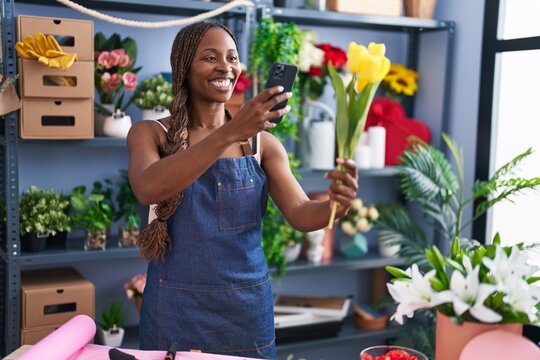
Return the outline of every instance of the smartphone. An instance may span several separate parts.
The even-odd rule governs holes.
[[[272,65],[270,70],[266,84],[266,88],[280,85],[283,86],[284,90],[283,92],[290,92],[292,88],[298,70],[297,66],[290,64],[277,62]],[[270,111],[274,111],[283,108],[287,105],[288,100],[286,100],[274,106]],[[278,124],[282,119],[282,117],[278,118],[274,119],[271,121]]]

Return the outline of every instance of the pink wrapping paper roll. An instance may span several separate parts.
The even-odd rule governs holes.
[[[40,341],[18,358],[18,360],[62,360],[77,359],[78,355],[82,350],[93,338],[96,331],[96,327],[93,319],[85,315],[77,315],[63,325],[52,333]]]
[[[108,360],[110,347],[106,346],[90,344],[89,343],[94,337],[96,331],[96,327],[93,319],[85,315],[77,315],[18,357],[17,360]],[[250,358],[223,356],[205,353],[177,352],[176,360],[256,360]],[[128,354],[133,355],[139,360],[163,360],[167,351],[148,351],[125,349],[118,349]]]

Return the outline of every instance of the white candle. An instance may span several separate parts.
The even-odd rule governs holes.
[[[371,168],[384,168],[385,162],[385,156],[386,134],[386,129],[381,126],[373,126],[368,129],[369,139],[369,143],[371,150]]]
[[[362,144],[357,146],[357,148],[355,156],[355,160],[358,169],[369,169],[371,166],[371,149],[369,145],[364,145]]]
[[[333,122],[329,121],[312,121],[309,133],[310,159],[309,164],[312,169],[325,170],[333,169],[335,161],[335,130]]]

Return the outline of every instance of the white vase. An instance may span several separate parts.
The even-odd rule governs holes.
[[[283,254],[287,262],[287,263],[291,263],[297,260],[300,254],[301,248],[301,244],[299,243],[295,243],[297,244],[289,245],[283,250]]]
[[[158,106],[152,109],[143,109],[142,112],[142,120],[156,120],[170,116],[170,113],[168,109],[163,107]]]
[[[378,243],[379,253],[381,256],[390,257],[398,256],[398,253],[400,249],[400,245],[399,244],[390,246],[386,244],[379,240]]]
[[[324,238],[324,234],[325,234],[323,229],[313,231],[309,232],[306,235],[309,245],[306,255],[309,262],[317,264],[321,262],[324,251],[324,247],[322,244]]]
[[[127,115],[119,109],[114,110],[114,104],[103,104],[100,105],[110,111],[114,115],[109,115],[103,114],[96,110],[94,120],[95,136],[101,136],[122,138],[126,138],[132,124],[131,117]]]
[[[99,335],[100,341],[103,345],[113,347],[120,347],[122,343],[125,331],[123,328],[114,328],[116,329],[111,329],[107,330],[99,329]]]

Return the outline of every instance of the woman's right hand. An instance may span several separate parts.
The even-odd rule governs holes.
[[[230,130],[234,133],[237,140],[243,140],[251,137],[262,131],[272,128],[277,125],[270,120],[277,119],[290,111],[290,105],[274,111],[270,111],[274,106],[288,99],[292,96],[291,92],[283,92],[283,86],[274,86],[265,90],[245,103],[240,110],[227,125]]]

